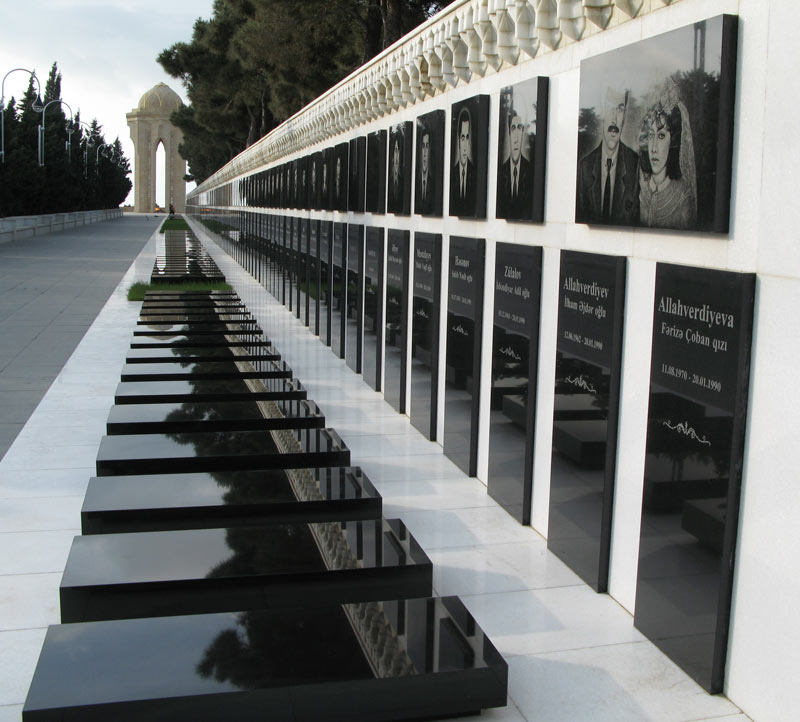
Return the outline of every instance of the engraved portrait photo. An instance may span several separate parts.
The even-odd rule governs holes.
[[[546,141],[547,125],[547,100],[548,78],[534,78],[515,85],[502,88],[500,92],[496,216],[507,220],[528,221],[543,221]]]
[[[443,175],[445,110],[436,110],[418,117],[416,123],[416,152],[414,213],[422,215],[442,216],[442,195]]]
[[[486,212],[486,181],[488,138],[488,117],[489,95],[479,95],[453,104],[451,108],[450,192],[449,215],[462,217],[485,218]]]
[[[729,219],[736,50],[736,16],[722,15],[581,61],[575,220],[579,223],[727,232]]]
[[[389,154],[387,192],[387,212],[402,215],[410,215],[410,197],[411,179],[410,174],[412,142],[412,123],[408,121],[391,126],[389,134]]]

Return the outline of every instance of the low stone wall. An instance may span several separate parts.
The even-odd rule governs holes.
[[[0,219],[0,243],[44,234],[122,217],[124,213],[120,207],[111,209],[66,213],[47,214],[32,216],[17,216]]]

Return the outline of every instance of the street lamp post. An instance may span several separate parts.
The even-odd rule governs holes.
[[[84,144],[84,152],[83,156],[84,162],[84,178],[88,178],[88,150],[95,145],[96,138],[92,128],[84,121],[80,121],[80,124],[86,128],[88,132],[81,140]]]
[[[39,141],[38,148],[39,166],[45,166],[44,157],[45,117],[46,109],[51,105],[58,103],[66,106],[70,113],[70,119],[66,127],[68,138],[66,148],[68,155],[70,154],[71,144],[71,136],[74,131],[73,113],[69,104],[62,100],[57,99],[48,102],[42,109],[42,122],[39,128]]]
[[[18,71],[27,72],[35,80],[37,87],[37,98],[33,103],[31,107],[35,112],[43,112],[43,108],[41,104],[41,88],[39,80],[35,72],[22,68],[16,68],[7,72],[4,77],[0,89],[0,162],[5,163],[4,126],[4,115],[5,105],[4,86],[6,78],[12,73]]]

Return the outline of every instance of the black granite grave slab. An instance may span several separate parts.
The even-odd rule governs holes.
[[[345,360],[348,367],[357,373],[361,373],[362,367],[363,339],[363,317],[364,253],[364,225],[351,224],[347,227],[346,286],[345,341]]]
[[[232,290],[185,291],[149,289],[145,294],[144,301],[157,300],[184,300],[209,299],[216,300],[239,299],[238,294]]]
[[[187,359],[183,364],[168,363],[146,363],[124,364],[120,377],[123,382],[136,381],[209,380],[227,378],[250,378],[254,379],[281,378],[292,378],[292,369],[283,361],[275,361],[264,364],[262,368],[256,369],[249,365],[234,359],[226,361],[206,362],[197,362]]]
[[[489,426],[488,494],[522,524],[530,524],[532,488],[534,433],[538,355],[542,249],[536,247],[497,243],[494,284],[494,316],[492,346],[492,365]]]
[[[311,400],[291,400],[284,403],[293,412],[285,415],[275,402],[245,400],[205,403],[124,404],[112,406],[106,424],[107,435],[220,431],[268,430],[291,428],[321,428],[325,426],[325,418],[318,406]]]
[[[139,722],[168,714],[169,722],[193,722],[210,719],[263,722],[266,709],[272,722],[352,722],[356,708],[359,722],[424,719],[477,713],[482,709],[507,705],[507,664],[458,598],[449,597],[347,604],[312,608],[295,608],[56,625],[49,627],[23,710],[23,722],[47,722],[53,719],[80,719],[89,722]]]
[[[163,363],[182,364],[188,362],[212,362],[233,360],[255,364],[281,360],[280,354],[274,349],[270,347],[253,349],[258,353],[251,353],[250,351],[237,346],[197,347],[176,346],[163,348],[132,348],[127,353],[126,364],[140,364]]]
[[[204,334],[213,333],[236,333],[242,331],[248,333],[260,333],[261,329],[255,319],[242,319],[234,321],[221,321],[205,323],[185,323],[181,322],[164,327],[144,328],[137,328],[132,335],[137,338],[156,338],[196,333]]]
[[[176,313],[164,312],[142,312],[136,323],[137,327],[147,327],[160,330],[164,327],[170,328],[176,326],[183,326],[187,324],[201,326],[207,324],[216,324],[233,322],[237,323],[255,320],[249,311],[226,311],[217,312],[189,313],[180,310]]]
[[[82,534],[88,534],[247,526],[289,522],[309,522],[380,518],[382,507],[381,497],[368,478],[358,467],[318,467],[286,470],[225,471],[129,476],[93,477],[89,482],[81,513]]]
[[[401,413],[406,413],[406,393],[407,375],[406,368],[408,331],[409,231],[389,229],[387,241],[386,281],[386,302],[384,340],[384,364],[385,368],[384,387],[384,398],[394,409]]]
[[[437,436],[438,402],[439,333],[441,270],[441,234],[415,233],[411,334],[411,424],[432,441]]]
[[[482,239],[455,237],[450,238],[448,273],[447,338],[445,386],[444,453],[468,475],[475,476],[477,472],[478,423],[481,367],[481,348],[485,243]]]
[[[118,384],[115,394],[115,404],[124,404],[218,402],[289,399],[307,399],[307,391],[297,379],[267,379],[265,383],[260,380],[252,380],[248,383],[240,378],[224,379],[191,381],[187,380],[177,381],[127,382]]]
[[[140,315],[160,314],[162,313],[171,314],[185,313],[190,314],[225,313],[231,312],[238,313],[247,311],[247,307],[238,299],[227,301],[200,300],[190,301],[177,300],[173,301],[146,301],[142,303]]]
[[[272,347],[271,341],[260,332],[248,333],[239,331],[228,333],[197,333],[177,334],[173,336],[145,337],[135,337],[130,344],[132,349],[149,348],[164,349],[186,347],[232,347],[265,348]]]
[[[106,436],[102,437],[96,460],[96,476],[127,475],[227,470],[268,469],[284,469],[314,466],[345,466],[350,464],[350,452],[333,429],[297,428],[278,431],[244,431],[192,432],[168,434],[139,434]]]
[[[648,420],[634,625],[710,693],[723,692],[730,619],[748,397],[755,275],[658,263],[656,274]]]
[[[102,534],[74,537],[60,586],[61,619],[63,623],[232,611],[244,611],[293,606],[320,606],[348,602],[425,596],[432,593],[432,563],[400,520],[371,519],[306,523],[302,522],[227,528]]]
[[[383,327],[384,228],[367,227],[366,231],[364,273],[364,295],[362,371],[364,379],[370,387],[377,391],[382,391],[381,369],[383,357],[382,331]]]
[[[612,524],[612,516],[616,457],[625,288],[625,258],[564,251],[561,257],[557,350],[555,375],[548,547],[587,583],[599,592],[607,591]]]

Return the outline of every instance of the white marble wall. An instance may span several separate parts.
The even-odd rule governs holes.
[[[755,720],[795,720],[794,679],[800,669],[800,626],[795,608],[800,601],[798,577],[800,498],[795,445],[800,423],[800,392],[795,378],[800,349],[800,244],[792,212],[797,206],[795,189],[800,179],[800,142],[796,133],[795,102],[800,95],[800,44],[794,34],[800,25],[800,3],[784,0],[646,0],[633,20],[619,9],[636,3],[617,0],[609,25],[602,32],[590,19],[579,43],[565,34],[554,49],[542,46],[533,58],[522,52],[516,65],[503,64],[439,92],[418,99],[386,116],[364,120],[335,138],[336,143],[442,107],[448,112],[453,102],[480,93],[490,94],[490,149],[497,141],[497,99],[501,87],[541,74],[550,78],[545,224],[510,224],[494,218],[495,163],[489,162],[487,219],[482,221],[333,213],[334,219],[398,228],[442,233],[446,243],[450,234],[487,238],[487,263],[494,258],[494,242],[505,241],[544,246],[541,335],[532,526],[546,536],[547,528],[559,250],[570,249],[628,256],[620,425],[609,594],[632,613],[634,607],[644,454],[655,265],[658,261],[758,273],[743,487],[725,694]],[[730,234],[725,235],[597,228],[573,223],[580,60],[721,13],[740,15]],[[233,178],[245,167],[262,169],[266,141],[225,170],[217,180]],[[555,7],[567,20],[555,25],[572,33],[580,24],[567,18],[581,3],[536,1],[526,6]],[[311,142],[273,162],[282,162],[333,144],[333,138]],[[584,0],[582,7],[601,17],[615,4],[598,0]],[[486,479],[487,434],[481,434],[478,477]],[[464,2],[456,8],[510,6],[513,2]],[[487,273],[485,318],[491,318],[491,273]],[[274,141],[290,147],[285,127]],[[488,400],[488,378],[483,378],[482,401]],[[485,349],[492,325],[485,324]]]

